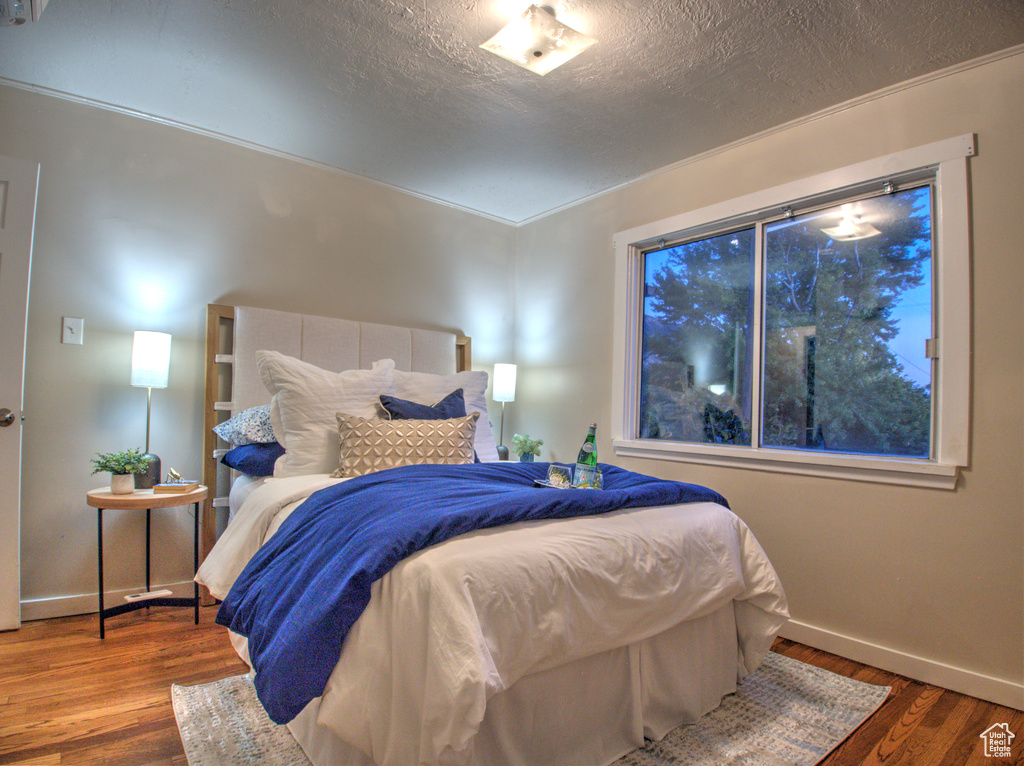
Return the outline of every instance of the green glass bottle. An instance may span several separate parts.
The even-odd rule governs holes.
[[[598,461],[596,443],[596,423],[592,423],[589,428],[588,433],[582,445],[577,458],[573,476],[573,486],[579,488],[592,488],[595,482]]]

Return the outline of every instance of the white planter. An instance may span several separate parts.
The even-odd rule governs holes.
[[[111,478],[110,491],[114,494],[130,494],[134,492],[134,474],[117,475],[112,473]]]

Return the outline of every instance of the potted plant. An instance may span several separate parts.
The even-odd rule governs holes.
[[[111,492],[115,494],[128,494],[134,492],[134,474],[145,472],[152,458],[143,454],[140,448],[126,450],[107,453],[98,453],[96,458],[92,460],[94,467],[92,473],[107,472],[111,473]]]
[[[528,435],[518,434],[514,434],[512,441],[513,447],[513,451],[520,456],[519,458],[521,462],[533,462],[535,456],[540,456],[540,447],[543,443],[543,439],[532,439]]]

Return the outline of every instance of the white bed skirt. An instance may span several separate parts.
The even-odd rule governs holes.
[[[689,620],[648,639],[524,677],[508,689],[489,698],[483,723],[472,741],[471,750],[442,766],[604,766],[643,744],[644,738],[660,739],[677,726],[693,722],[718,705],[723,696],[736,690],[739,661],[734,603],[729,603],[708,615]],[[287,727],[315,766],[373,766],[373,760],[339,739],[318,721],[320,699],[313,700]]]

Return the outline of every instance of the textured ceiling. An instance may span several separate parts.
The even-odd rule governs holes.
[[[340,169],[508,221],[519,222],[713,148],[893,84],[1024,43],[1024,2],[1017,0],[573,0],[552,4],[562,19],[600,42],[560,69],[540,78],[478,48],[530,0],[292,0],[50,0],[40,22],[0,31],[0,78],[67,94],[230,137]]]

